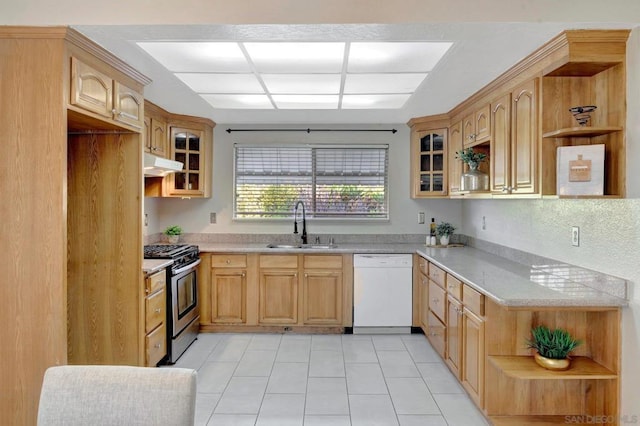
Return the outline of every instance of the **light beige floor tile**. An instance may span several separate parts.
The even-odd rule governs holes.
[[[345,364],[347,383],[347,388],[348,394],[388,394],[389,392],[379,364],[375,363],[350,363]]]
[[[424,382],[421,378],[387,378],[387,383],[394,407],[398,414],[433,414],[437,415],[441,414],[432,396]]]
[[[271,393],[296,394],[298,393],[305,394],[307,387],[308,365],[307,363],[280,363],[276,362],[269,379],[266,392]]]
[[[389,395],[349,395],[349,401],[352,426],[391,426],[398,425],[397,418]]]

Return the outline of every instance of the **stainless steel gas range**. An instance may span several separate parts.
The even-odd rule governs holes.
[[[160,245],[144,245],[144,258],[149,259],[172,259],[173,263],[167,270],[167,280],[170,284],[167,293],[167,332],[168,362],[174,364],[177,360],[197,337],[199,326],[198,288],[197,267],[200,263],[198,246],[185,244],[171,245],[158,244]]]

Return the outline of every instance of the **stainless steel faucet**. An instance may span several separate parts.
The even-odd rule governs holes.
[[[298,224],[297,216],[298,212],[298,206],[302,204],[302,233],[301,237],[302,241],[302,244],[307,244],[306,220],[305,206],[302,200],[298,200],[295,205],[294,210],[294,234],[298,234],[297,224]]]

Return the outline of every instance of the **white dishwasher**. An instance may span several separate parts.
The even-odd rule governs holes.
[[[354,333],[410,333],[412,322],[412,254],[354,254],[354,292],[353,329]]]

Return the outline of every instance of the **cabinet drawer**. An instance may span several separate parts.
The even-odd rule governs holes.
[[[453,276],[449,274],[447,274],[446,282],[447,286],[447,293],[460,302],[462,299],[462,282]]]
[[[304,269],[310,269],[314,268],[319,269],[342,269],[342,255],[304,255]]]
[[[428,261],[425,259],[421,257],[419,257],[418,263],[418,267],[420,272],[425,275],[428,275]]]
[[[146,317],[145,324],[145,329],[147,333],[154,329],[165,320],[166,314],[166,307],[167,303],[166,298],[165,291],[161,290],[145,298]]]
[[[167,338],[164,322],[160,327],[158,327],[152,332],[147,335],[145,339],[146,343],[146,362],[147,366],[155,366],[166,354],[166,342]]]
[[[435,282],[437,284],[444,289],[445,287],[445,279],[446,273],[441,269],[432,263],[430,263],[429,266],[429,272],[428,274],[431,280]]]
[[[298,255],[261,255],[259,259],[259,264],[260,268],[298,268]]]
[[[446,296],[445,291],[432,281],[430,279],[429,284],[429,308],[440,320],[444,321],[445,317]]]
[[[446,328],[444,324],[430,311],[428,318],[428,330],[427,337],[434,348],[439,355],[443,358],[445,357],[445,338]]]
[[[229,255],[221,254],[217,255],[211,255],[211,268],[223,267],[244,268],[247,266],[247,256],[243,254],[239,255]]]
[[[479,316],[484,316],[484,295],[464,284],[463,291],[463,302],[466,308],[472,312]]]
[[[165,268],[161,271],[157,272],[150,276],[145,279],[145,291],[148,296],[166,287],[166,280],[167,274]]]

